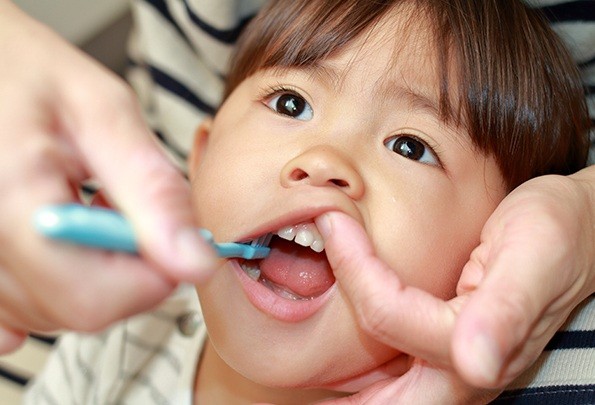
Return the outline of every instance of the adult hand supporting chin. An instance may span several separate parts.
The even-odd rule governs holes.
[[[215,259],[211,250],[199,237],[194,227],[189,188],[184,178],[159,149],[143,120],[134,95],[124,82],[22,12],[10,1],[0,0],[0,52],[3,62],[0,66],[0,188],[3,192],[0,206],[0,354],[17,348],[30,331],[47,331],[57,329],[96,331],[117,320],[150,308],[167,296],[180,281],[200,282],[208,276]],[[108,200],[129,218],[139,239],[141,256],[109,253],[46,240],[34,231],[32,221],[35,211],[44,205],[77,201],[77,184],[90,177],[98,179]]]
[[[317,219],[317,224],[325,240],[325,249],[340,285],[350,299],[363,329],[377,339],[417,358],[410,371],[401,377],[376,383],[347,400],[339,400],[338,403],[360,403],[364,400],[392,403],[397,397],[400,402],[449,403],[455,398],[463,402],[468,400],[489,401],[511,381],[533,364],[555,332],[578,304],[595,291],[595,166],[571,176],[546,176],[534,179],[520,186],[505,198],[486,223],[481,235],[481,242],[462,271],[455,299],[443,301],[423,291],[404,285],[393,270],[375,256],[374,250],[361,226],[347,215],[337,212],[328,213]]]

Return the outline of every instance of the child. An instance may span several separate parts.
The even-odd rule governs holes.
[[[544,21],[517,1],[436,1],[280,0],[271,2],[251,24],[241,39],[229,78],[225,100],[214,118],[203,123],[197,133],[188,168],[199,225],[212,230],[218,241],[249,241],[272,232],[271,255],[262,261],[226,260],[208,284],[197,287],[202,313],[198,312],[192,293],[184,289],[161,308],[118,325],[97,336],[66,336],[28,398],[34,403],[130,403],[309,403],[347,395],[382,377],[385,364],[390,364],[393,372],[405,373],[411,362],[406,355],[367,336],[358,326],[354,313],[330,270],[314,220],[326,211],[343,211],[362,223],[380,257],[397,271],[404,282],[446,299],[453,296],[460,270],[477,244],[483,224],[507,192],[531,177],[549,173],[568,174],[585,166],[589,124],[580,81],[574,65]]]

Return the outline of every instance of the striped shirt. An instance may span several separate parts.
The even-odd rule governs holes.
[[[64,335],[60,346],[46,363],[47,352],[54,339],[38,336],[31,337],[24,350],[0,359],[0,403],[19,403],[21,388],[46,364],[43,376],[32,388],[28,402],[35,404],[59,404],[158,403],[189,404],[192,374],[206,334],[197,301],[191,292],[184,288],[155,311],[135,317],[115,325],[100,335]],[[195,129],[204,117],[213,114],[220,102],[227,65],[235,42],[242,28],[266,0],[134,0],[132,4],[135,27],[130,39],[130,68],[128,79],[137,92],[147,120],[172,160],[183,170]],[[595,403],[595,300],[591,296],[574,314],[569,321],[553,338],[536,364],[512,384],[496,403]],[[542,9],[551,20],[554,28],[567,43],[583,73],[591,117],[595,123],[595,1],[526,0]],[[595,162],[595,134],[593,134],[590,162]],[[70,386],[69,392],[57,392],[58,387]],[[19,366],[24,363],[33,365],[28,371]],[[155,329],[160,331],[159,337],[154,335]]]

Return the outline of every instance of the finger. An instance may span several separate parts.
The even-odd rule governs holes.
[[[481,390],[469,386],[462,382],[454,375],[438,368],[433,367],[422,361],[417,360],[408,372],[400,377],[379,382],[368,387],[352,396],[323,403],[327,405],[351,405],[372,404],[377,405],[418,404],[474,404],[487,403],[498,395],[499,390]]]
[[[48,240],[34,232],[32,221],[20,226],[18,220],[14,220],[10,239],[4,245],[12,254],[1,255],[8,279],[13,281],[12,286],[3,282],[0,287],[4,299],[11,299],[13,312],[26,311],[21,318],[27,329],[44,329],[64,328],[85,331],[96,331],[115,321],[151,308],[172,292],[177,283],[139,256],[101,251]],[[32,202],[21,202],[20,206],[33,211]],[[63,192],[67,193],[69,188],[65,184]]]
[[[484,387],[493,387],[502,386],[510,381],[535,360],[562,320],[553,324],[551,318],[543,318],[544,310],[569,287],[567,281],[557,275],[561,271],[543,271],[556,264],[543,262],[542,255],[526,243],[510,244],[503,248],[492,246],[489,250],[483,246],[463,271],[463,276],[467,271],[486,274],[481,278],[476,276],[474,282],[469,282],[465,288],[469,290],[476,288],[466,304],[462,309],[453,334],[453,361],[458,371],[469,383]],[[539,320],[544,320],[548,333],[539,324]],[[529,338],[532,331],[536,334],[537,340]],[[472,283],[479,283],[474,288]]]
[[[0,325],[0,354],[7,354],[19,348],[24,342],[27,337],[26,333],[22,331],[15,330],[11,328]]]
[[[0,325],[9,326],[15,330],[28,330],[51,331],[57,329],[59,326],[41,316],[28,293],[23,286],[21,281],[16,279],[11,273],[5,269],[0,267]]]
[[[35,283],[23,282],[35,310],[42,319],[46,319],[63,328],[89,332],[93,332],[104,328],[113,322],[152,308],[168,296],[177,286],[171,279],[162,275],[140,258],[132,255],[104,252],[73,246],[56,246],[60,242],[48,242],[49,247],[42,250],[44,264],[32,259],[28,264],[48,270],[37,273]]]
[[[14,282],[15,294],[11,294],[10,286],[0,284],[0,292],[11,315],[2,316],[14,330],[20,321],[26,326],[60,324],[82,330],[93,330],[119,318],[150,307],[172,290],[175,282],[163,272],[164,267],[174,274],[180,266],[167,267],[156,241],[154,250],[141,238],[142,248],[162,260],[142,261],[137,257],[109,254],[47,241],[36,234],[31,222],[34,211],[44,204],[74,201],[72,185],[87,177],[97,164],[89,164],[89,155],[100,161],[111,161],[111,183],[120,183],[116,177],[126,172],[124,153],[114,157],[113,151],[118,149],[120,138],[127,152],[138,146],[141,151],[146,148],[141,143],[131,142],[124,124],[112,117],[125,116],[131,108],[125,106],[115,89],[124,87],[119,82],[46,29],[26,19],[24,15],[8,7],[6,12],[15,14],[1,28],[3,38],[19,37],[22,41],[1,41],[2,55],[16,63],[1,64],[2,75],[12,79],[3,81],[0,90],[0,125],[3,129],[0,139],[2,151],[0,189],[10,191],[3,194],[1,207],[4,213],[0,221],[0,264]],[[139,216],[152,213],[143,212],[142,205],[153,196],[137,194],[148,174],[125,177],[123,183],[138,183],[135,187],[125,184],[138,201],[128,202],[127,211],[140,208]],[[152,233],[159,235],[163,227],[158,225],[149,227]],[[160,181],[161,189],[172,175],[168,174]],[[28,43],[29,52],[22,52],[22,43]],[[22,66],[44,66],[41,70],[29,69]],[[133,121],[143,122],[136,110]],[[14,317],[29,312],[32,317]],[[148,165],[154,171],[159,172],[157,165]],[[118,196],[124,192],[115,188]],[[173,258],[173,263],[185,260]],[[136,170],[135,164],[129,170]]]
[[[325,251],[340,286],[346,293],[355,310],[360,324],[364,330],[376,339],[414,356],[423,358],[436,364],[448,364],[450,335],[455,322],[455,313],[448,304],[424,291],[403,285],[394,270],[389,268],[375,256],[374,250],[361,226],[352,218],[342,213],[332,212],[317,218],[316,223],[325,240]]]
[[[413,359],[408,355],[401,353],[401,354],[372,370],[342,382],[338,384],[334,384],[328,387],[335,391],[348,392],[358,392],[367,388],[379,382],[390,380],[404,375],[411,367]]]
[[[138,237],[142,253],[160,266],[168,275],[176,280],[202,282],[214,268],[214,255],[212,250],[196,232],[188,182],[161,151],[144,122],[134,97],[129,89],[115,79],[107,80],[103,95],[74,90],[63,96],[63,120],[69,124],[67,131],[92,173],[100,182],[116,207],[122,211],[131,222]],[[94,76],[89,75],[88,80],[93,80]],[[93,72],[98,77],[100,72]]]
[[[11,229],[10,238],[6,238],[3,245],[11,254],[0,254],[8,279],[14,281],[13,288],[6,283],[0,284],[0,291],[7,300],[14,292],[23,291],[12,301],[20,303],[19,307],[26,309],[30,316],[25,317],[29,329],[45,329],[52,326],[94,332],[112,322],[151,308],[168,295],[177,284],[152,265],[138,256],[108,252],[71,245],[61,242],[48,240],[34,231],[34,226],[31,220],[21,224],[18,218],[6,218]],[[33,201],[21,201],[17,199],[9,204],[33,212]],[[62,191],[56,185],[56,195],[69,195],[70,187],[63,183]]]

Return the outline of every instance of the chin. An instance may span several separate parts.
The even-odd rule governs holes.
[[[218,271],[208,284],[197,288],[209,334],[209,338],[219,357],[231,371],[254,383],[267,387],[290,389],[306,389],[328,387],[372,371],[398,355],[397,351],[372,339],[359,328],[351,310],[340,290],[335,286],[322,296],[315,311],[305,317],[300,316],[307,311],[298,309],[291,313],[291,317],[280,318],[276,313],[261,305],[255,304],[246,285],[251,280],[242,280],[243,276],[232,263]]]
[[[311,389],[339,385],[343,388],[345,382],[371,372],[396,356],[400,353],[367,337],[360,340],[360,336],[356,336],[348,341],[342,342],[322,327],[318,328],[318,335],[308,328],[301,333],[285,330],[280,333],[279,328],[264,324],[260,324],[248,333],[233,333],[239,325],[233,322],[223,326],[218,320],[216,325],[209,329],[210,340],[221,361],[235,373],[252,382],[265,387],[292,389]],[[342,389],[336,392],[347,391]]]

